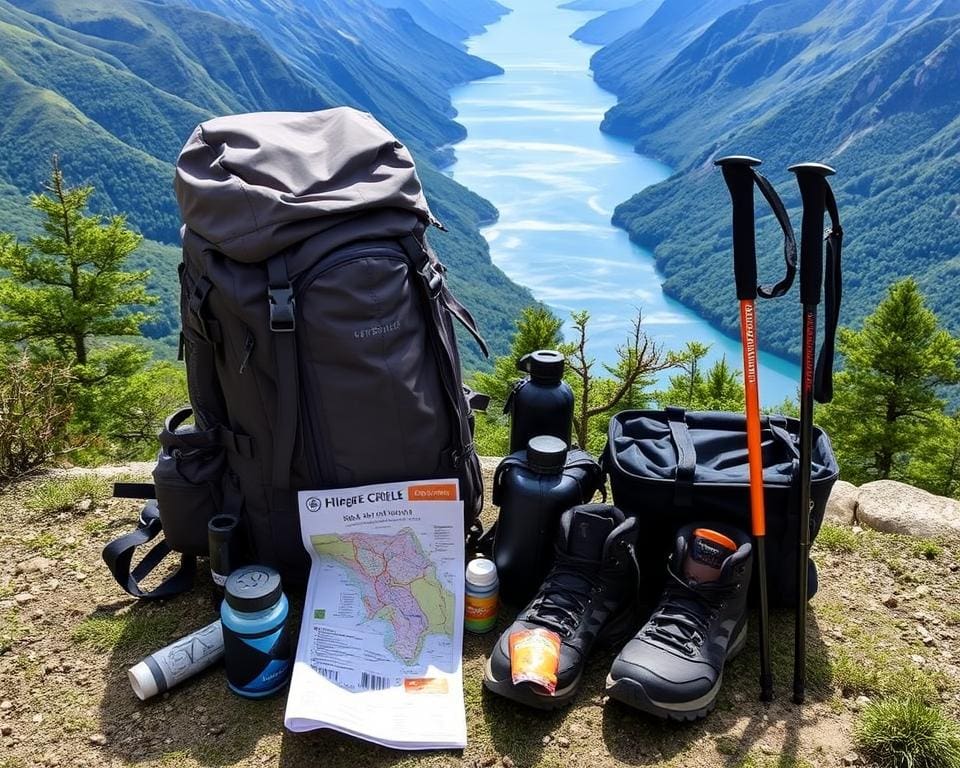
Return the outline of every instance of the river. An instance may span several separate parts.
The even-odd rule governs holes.
[[[568,35],[597,13],[558,9],[555,0],[516,0],[514,11],[468,42],[469,52],[500,65],[506,73],[459,87],[452,95],[459,121],[467,130],[468,138],[455,146],[456,160],[447,173],[493,203],[500,213],[497,223],[484,229],[494,263],[568,322],[571,311],[589,310],[589,351],[601,362],[614,362],[616,346],[625,340],[637,311],[642,309],[644,331],[666,350],[680,350],[690,340],[710,344],[709,362],[724,357],[739,370],[741,363],[740,345],[684,306],[664,295],[652,255],[631,242],[625,232],[609,223],[614,207],[641,189],[668,177],[669,167],[634,152],[631,143],[600,133],[599,126],[605,111],[615,104],[615,97],[594,84],[588,62],[596,47],[573,41]],[[799,368],[791,362],[763,352],[760,361],[761,403],[772,406],[796,396]],[[762,334],[762,306],[757,310]]]

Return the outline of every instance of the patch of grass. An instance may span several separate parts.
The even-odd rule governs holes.
[[[68,545],[54,533],[50,531],[46,531],[29,538],[24,541],[25,546],[31,551],[46,558],[56,558],[61,555],[67,550],[75,547],[75,544]]]
[[[915,557],[925,558],[932,561],[942,556],[944,551],[942,546],[933,540],[925,539],[919,539],[912,543],[911,549],[912,553]]]
[[[854,647],[839,647],[835,653],[832,666],[833,684],[846,696],[862,695],[873,696],[909,696],[925,701],[936,701],[939,697],[939,691],[946,686],[942,676],[924,670],[903,659],[901,654],[886,653],[875,648]]]
[[[82,527],[85,532],[91,535],[97,535],[107,530],[110,526],[109,522],[106,519],[98,517],[90,516],[83,520]]]
[[[715,745],[717,750],[720,754],[729,756],[737,753],[740,747],[738,739],[728,736],[721,736],[716,738]]]
[[[736,768],[812,768],[812,764],[807,761],[793,755],[786,754],[772,755],[766,755],[758,751],[751,751],[739,762],[735,764]]]
[[[12,648],[15,643],[25,634],[26,628],[20,620],[18,611],[14,610],[10,610],[0,614],[0,653],[5,653]]]
[[[854,737],[861,750],[883,768],[960,768],[960,725],[936,706],[932,706],[915,697],[898,697],[874,702],[865,708],[855,728]]]
[[[827,523],[824,523],[816,539],[815,544],[818,548],[837,553],[850,553],[856,551],[860,545],[859,537],[849,527]]]
[[[943,617],[946,623],[953,626],[960,625],[960,609],[950,609],[943,614]]]
[[[179,617],[169,609],[165,610],[139,609],[116,614],[94,614],[84,619],[73,632],[72,637],[74,641],[99,651],[137,651],[156,650],[166,644],[171,634],[179,624]]]
[[[50,513],[68,511],[84,499],[89,499],[95,503],[109,497],[111,492],[111,482],[105,478],[89,474],[82,474],[67,478],[50,480],[39,485],[28,497],[25,502],[27,509],[36,512]]]

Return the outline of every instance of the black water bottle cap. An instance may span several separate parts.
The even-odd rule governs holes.
[[[518,369],[529,374],[532,379],[541,380],[557,383],[562,379],[565,365],[565,358],[560,352],[553,350],[538,350],[522,357],[518,364]]]
[[[530,468],[539,474],[561,474],[565,465],[567,456],[567,445],[563,439],[549,435],[534,436],[528,441],[527,450],[527,462]]]
[[[234,570],[227,579],[225,587],[225,598],[229,606],[240,613],[253,613],[271,608],[279,601],[282,595],[281,576],[275,569],[261,565],[250,565]]]

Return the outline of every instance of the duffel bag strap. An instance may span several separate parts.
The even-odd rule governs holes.
[[[696,466],[696,450],[685,419],[685,409],[669,405],[665,410],[668,426],[674,446],[677,452],[677,463],[675,479],[675,505],[683,507],[691,507],[693,503],[693,490]]]
[[[178,570],[151,591],[143,591],[140,584],[171,551],[165,540],[155,544],[136,566],[131,569],[132,559],[137,548],[152,541],[162,530],[157,503],[152,499],[145,504],[135,530],[109,543],[102,552],[103,560],[119,585],[129,594],[140,599],[149,600],[167,598],[188,590],[193,586],[196,569],[196,562],[193,556],[181,555],[181,564]],[[121,498],[133,491],[133,486],[150,484],[118,484]]]

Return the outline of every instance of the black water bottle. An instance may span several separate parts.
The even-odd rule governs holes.
[[[504,458],[494,476],[493,501],[500,509],[493,548],[493,555],[500,581],[500,596],[503,601],[516,607],[526,604],[535,594],[553,563],[556,531],[562,512],[574,506],[589,502],[601,485],[602,471],[595,459],[580,449],[569,450],[563,440],[554,436],[544,435],[531,438],[526,449]]]
[[[568,447],[571,443],[574,397],[572,390],[563,379],[565,360],[561,353],[553,350],[540,350],[521,357],[517,369],[529,375],[515,385],[505,405],[504,412],[510,414],[511,424],[510,453],[525,449],[529,440],[537,435],[552,435],[564,441]]]

